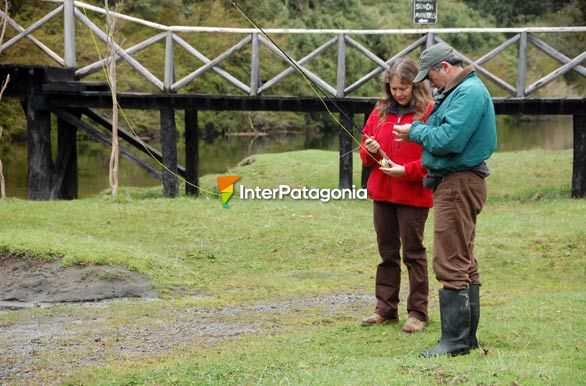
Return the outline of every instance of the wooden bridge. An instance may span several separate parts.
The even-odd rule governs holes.
[[[124,61],[159,91],[152,93],[117,92],[121,108],[160,110],[162,152],[155,150],[122,128],[119,135],[129,144],[157,159],[165,166],[162,172],[129,151],[122,149],[121,154],[131,159],[154,176],[162,179],[166,196],[172,197],[178,194],[177,173],[187,180],[186,192],[197,195],[198,173],[198,155],[197,112],[202,110],[291,111],[309,112],[330,110],[339,113],[341,122],[350,133],[354,131],[353,117],[357,114],[369,114],[378,96],[357,96],[368,82],[379,77],[397,58],[409,55],[438,42],[446,42],[452,34],[495,34],[506,36],[506,40],[475,60],[455,49],[464,61],[474,66],[481,77],[498,87],[506,96],[493,99],[497,114],[561,114],[574,116],[574,157],[572,191],[573,197],[584,197],[586,190],[586,98],[534,97],[538,91],[570,71],[586,78],[586,50],[571,59],[536,36],[544,34],[585,34],[586,27],[497,28],[370,30],[317,30],[267,29],[263,32],[254,28],[226,28],[167,26],[110,11],[111,16],[155,30],[154,36],[127,48],[112,42],[116,61]],[[24,27],[0,10],[0,15],[14,31],[13,36],[0,46],[1,56],[10,55],[10,48],[27,38],[59,67],[38,66],[34,64],[0,66],[0,78],[12,77],[5,96],[20,98],[27,115],[29,162],[29,199],[44,199],[75,198],[77,194],[76,130],[82,129],[99,141],[109,143],[110,122],[91,108],[111,108],[111,95],[106,85],[81,81],[86,77],[103,69],[109,58],[104,58],[92,63],[78,63],[75,37],[80,33],[89,33],[108,45],[108,37],[89,16],[103,17],[108,11],[81,2],[69,0],[50,0],[56,7],[29,27]],[[318,35],[326,41],[301,58],[291,58],[269,37],[294,34]],[[236,44],[212,59],[195,47],[199,37],[209,33],[243,36]],[[487,69],[487,63],[511,47],[517,47],[518,69],[515,82],[508,82]],[[217,73],[230,87],[238,90],[239,95],[206,95],[181,92],[203,80],[202,75],[209,72]],[[528,84],[528,46],[533,46],[561,64],[556,70]],[[63,19],[63,57],[33,36],[35,31],[57,16]],[[382,58],[359,39],[373,35],[413,37],[405,47]],[[300,71],[322,95],[269,95],[288,76],[300,76]],[[348,133],[340,130],[340,187],[352,186],[352,142]],[[335,84],[329,84],[322,75],[307,68],[311,61],[330,50],[336,50],[337,62]],[[157,72],[137,60],[136,54],[155,44],[165,44],[164,68]],[[249,56],[250,80],[242,80],[222,68],[221,64],[230,58],[244,53]],[[174,114],[175,110],[185,110],[186,166],[177,165],[177,133]],[[196,60],[202,64],[180,79],[175,78],[176,62],[185,56],[174,53],[179,48]],[[55,165],[51,156],[51,113],[58,118],[58,151]],[[272,63],[279,58],[286,68],[265,81],[266,74],[261,73],[261,64]],[[352,68],[347,60],[350,50],[370,63],[370,67]],[[88,31],[76,31],[76,20],[86,27]]]

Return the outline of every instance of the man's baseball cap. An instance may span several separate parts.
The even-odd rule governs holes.
[[[432,66],[436,65],[442,61],[453,55],[454,49],[447,45],[442,43],[438,43],[426,49],[421,53],[420,58],[420,64],[419,71],[413,81],[415,83],[423,81],[426,77],[429,71]]]

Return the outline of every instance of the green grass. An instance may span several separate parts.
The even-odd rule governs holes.
[[[572,151],[534,151],[495,154],[490,161],[489,200],[479,219],[476,248],[480,263],[482,312],[479,336],[486,349],[461,358],[420,359],[417,353],[434,344],[439,335],[436,283],[431,272],[430,325],[426,332],[411,336],[401,334],[396,326],[369,329],[359,328],[359,320],[372,310],[362,304],[343,305],[333,311],[326,303],[268,315],[246,311],[240,320],[264,327],[256,333],[150,356],[120,358],[101,369],[80,369],[71,379],[71,384],[394,384],[580,384],[586,373],[586,201],[569,198]],[[162,199],[160,189],[126,189],[116,199],[105,193],[94,198],[67,202],[33,202],[11,199],[0,202],[0,252],[31,258],[62,259],[64,265],[96,263],[121,265],[150,276],[166,303],[110,305],[100,311],[115,325],[132,324],[135,316],[147,313],[169,322],[173,309],[182,312],[193,306],[219,307],[259,304],[337,294],[372,294],[374,269],[378,261],[372,223],[371,204],[367,201],[318,202],[312,201],[249,201],[233,197],[227,210],[213,193],[203,193],[200,198]],[[305,151],[279,154],[256,155],[224,174],[240,175],[244,186],[274,187],[283,184],[313,187],[337,186],[337,152]],[[72,306],[54,310],[38,310],[0,315],[0,324],[15,324],[41,313],[60,312],[75,316],[89,312]],[[217,192],[215,176],[205,176],[201,182],[204,190]],[[427,245],[431,245],[432,219],[426,229]],[[355,157],[355,181],[359,181],[358,161]]]

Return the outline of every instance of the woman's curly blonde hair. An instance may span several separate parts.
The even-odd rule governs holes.
[[[424,82],[416,83],[412,82],[418,72],[417,64],[414,60],[407,58],[399,58],[393,62],[393,64],[389,70],[385,72],[382,78],[383,89],[385,94],[376,104],[377,113],[381,122],[384,122],[390,106],[397,104],[391,93],[390,84],[391,80],[395,77],[399,77],[401,83],[413,86],[411,105],[415,113],[415,119],[420,121],[424,116],[429,104],[433,101],[429,88]]]

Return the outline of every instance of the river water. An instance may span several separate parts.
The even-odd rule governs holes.
[[[224,173],[250,154],[271,153],[310,149],[338,150],[338,135],[334,133],[310,133],[306,134],[279,134],[259,137],[235,136],[219,138],[211,143],[200,141],[200,175],[212,173]],[[498,151],[516,151],[534,149],[566,149],[573,147],[572,116],[540,116],[519,118],[507,116],[498,116]],[[85,197],[97,194],[108,188],[108,168],[110,149],[104,145],[93,142],[80,136],[78,143],[79,197]],[[27,198],[27,154],[25,144],[12,144],[3,141],[0,145],[0,158],[3,162],[7,197]],[[162,185],[156,180],[133,163],[121,157],[119,176],[119,186],[127,186],[144,187]],[[181,143],[178,147],[179,162],[183,165],[184,147]]]

